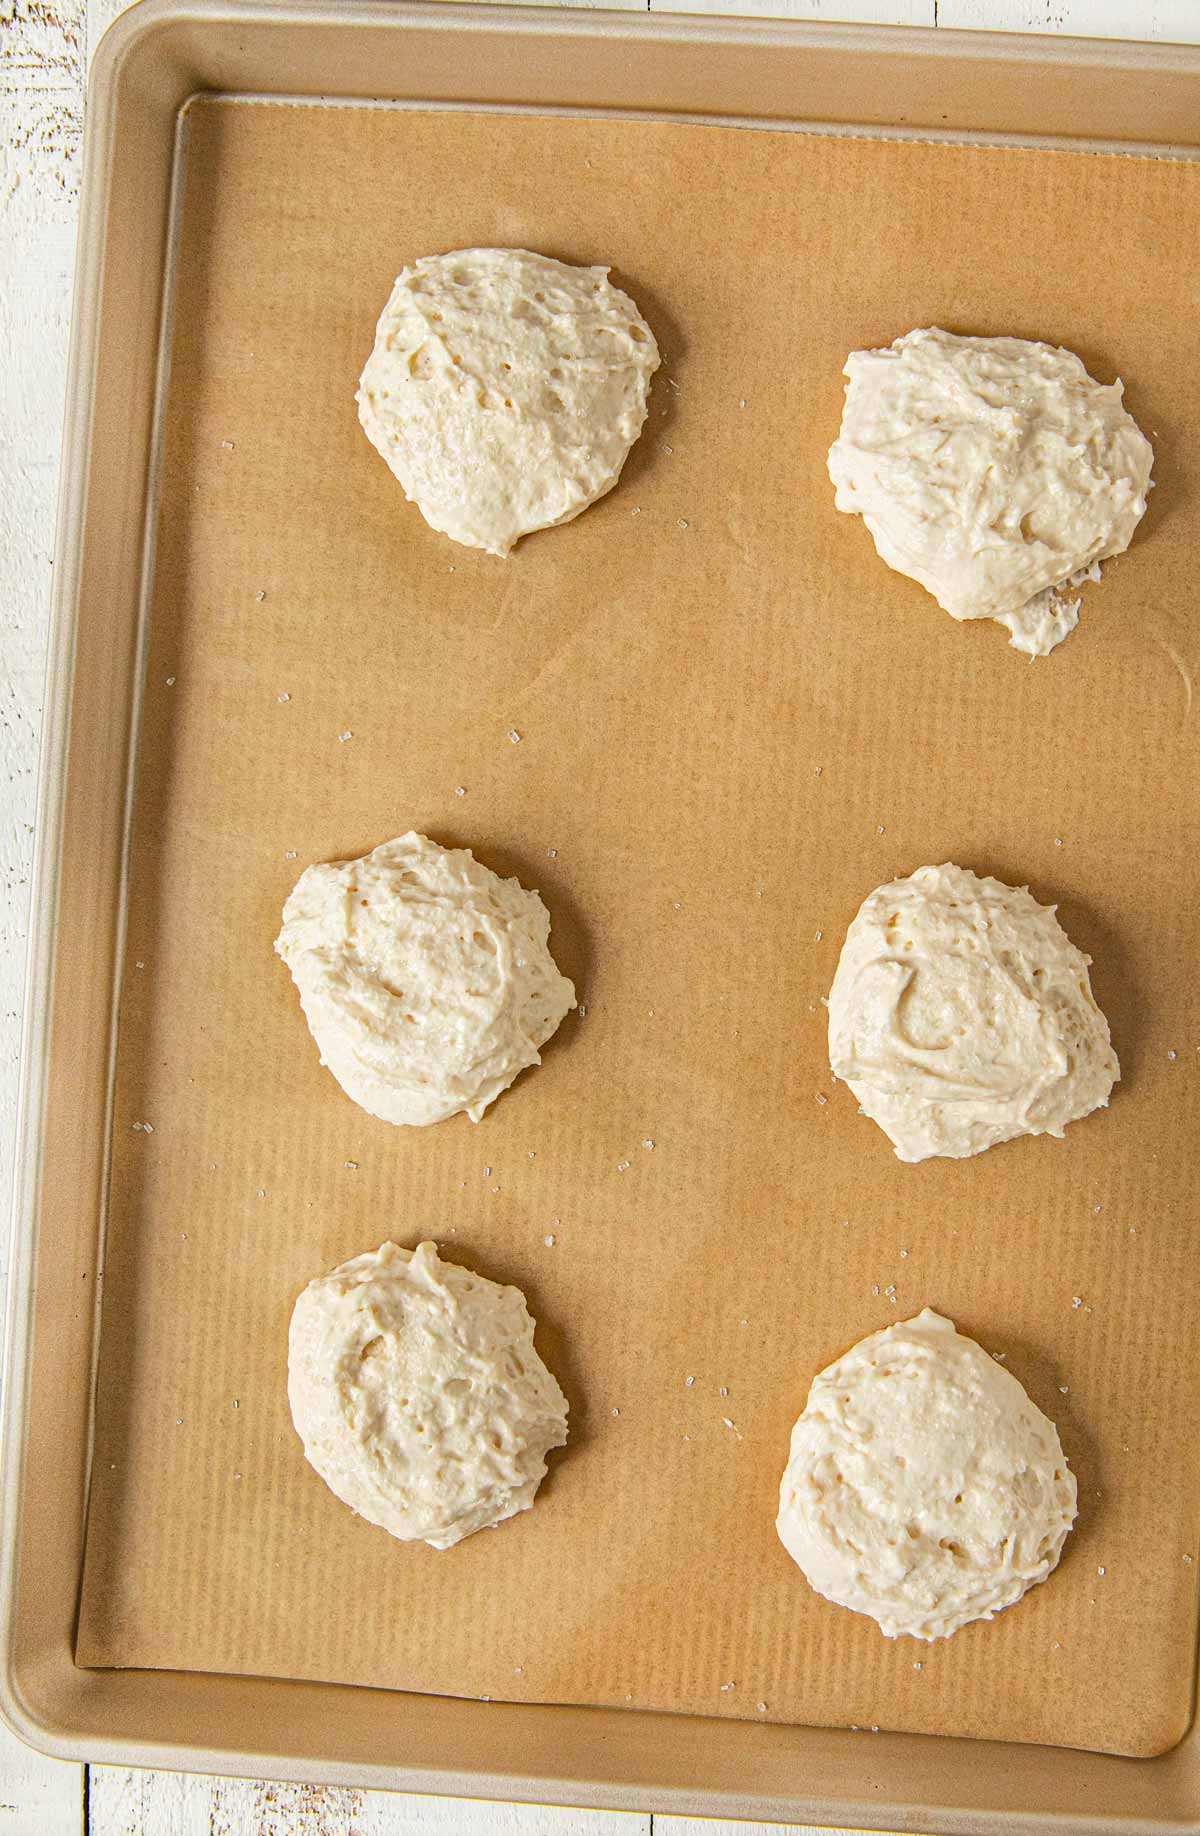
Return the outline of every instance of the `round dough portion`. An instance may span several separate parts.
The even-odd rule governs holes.
[[[660,358],[652,332],[629,297],[609,282],[607,267],[578,268],[525,250],[475,248],[420,259],[400,273],[378,323],[375,345],[362,374],[356,400],[363,429],[430,526],[460,543],[505,557],[522,534],[568,521],[612,488],[646,418],[649,384]]]
[[[946,1638],[970,1621],[991,1618],[1053,1572],[1076,1515],[1076,1480],[1067,1465],[1056,1428],[1030,1400],[1019,1381],[944,1318],[926,1308],[919,1316],[869,1336],[815,1378],[804,1411],[795,1424],[780,1493],[777,1533],[815,1591],[834,1603],[873,1617],[887,1637]]]
[[[286,901],[276,949],[292,973],[307,1021],[324,1063],[349,1097],[373,1116],[398,1125],[425,1126],[465,1111],[475,1122],[526,1066],[540,1064],[539,1050],[575,1003],[573,984],[560,974],[549,951],[550,918],[539,895],[477,863],[469,849],[446,849],[411,831],[356,861],[309,866]]]
[[[827,458],[837,509],[862,515],[880,556],[890,567],[918,581],[955,619],[995,618],[1008,625],[1017,648],[1043,655],[1073,627],[1075,613],[1051,592],[1126,549],[1146,507],[1154,452],[1122,404],[1123,384],[1099,385],[1072,351],[1015,338],[962,337],[934,328],[909,332],[884,349],[851,352],[844,373],[848,378],[841,431]]]
[[[521,1292],[440,1260],[435,1243],[425,1240],[413,1253],[388,1242],[307,1285],[295,1304],[289,1331],[288,1395],[292,1418],[308,1460],[335,1495],[364,1518],[403,1541],[422,1540],[441,1550],[530,1507],[546,1470],[546,1453],[566,1443],[568,1406],[560,1388],[533,1346],[534,1325]]]
[[[892,1141],[899,1160],[915,1163],[933,1156],[966,1157],[1017,1136],[1047,1134],[1061,1138],[1066,1125],[1105,1105],[1120,1071],[1107,1024],[1091,993],[1088,957],[1070,942],[1051,908],[1041,906],[1029,892],[948,864],[924,867],[869,894],[848,929],[828,1001],[830,1066]]]

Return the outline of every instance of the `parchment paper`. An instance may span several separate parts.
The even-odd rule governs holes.
[[[429,1691],[987,1736],[1151,1755],[1175,1742],[1191,1714],[1200,1464],[1194,1321],[1200,999],[1197,987],[1196,464],[1196,166],[1136,158],[902,144],[687,126],[205,102],[192,108],[123,1000],[96,1448],[79,1661],[273,1674]],[[1155,442],[1157,490],[1133,548],[1086,591],[1080,628],[1049,660],[1030,665],[991,623],[958,628],[919,588],[884,569],[860,523],[835,513],[824,457],[839,424],[844,354],[924,324],[1065,342],[1103,379],[1125,375],[1130,408]],[[1015,1609],[933,1648],[899,1640],[812,1595],[772,1529],[789,1430],[815,1372],[861,1336],[930,1303],[998,1353],[1060,1427],[1082,1498],[1061,1570]],[[507,563],[457,547],[428,530],[358,429],[352,392],[395,272],[422,252],[505,243],[615,268],[663,346],[648,425],[617,490],[572,525],[526,540]],[[1111,1107],[1053,1140],[1012,1143],[970,1162],[904,1167],[827,1069],[823,1005],[847,922],[877,882],[946,858],[1033,888],[1088,951],[1125,1074]],[[285,1399],[287,1318],[303,1283],[358,1251],[422,1238],[529,1295],[542,1352],[570,1395],[572,1435],[532,1513],[446,1553],[399,1545],[340,1506],[303,1461]],[[586,1005],[484,1121],[402,1132],[360,1114],[322,1069],[273,943],[285,894],[307,862],[357,854],[412,825],[540,888],[553,916],[553,951]]]

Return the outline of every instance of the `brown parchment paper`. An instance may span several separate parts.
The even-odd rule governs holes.
[[[95,1456],[79,1661],[259,1673],[542,1702],[596,1703],[1055,1743],[1144,1755],[1172,1745],[1191,1715],[1200,1462],[1194,1329],[1198,1053],[1196,723],[1195,251],[1200,168],[1145,159],[859,141],[675,125],[206,103],[192,108],[125,973]],[[958,627],[916,586],[883,569],[861,524],[834,512],[824,457],[839,424],[844,353],[928,323],[1066,342],[1099,377],[1126,376],[1129,406],[1155,441],[1157,489],[1134,547],[1086,591],[1080,628],[1051,659],[1030,665],[992,624]],[[789,1430],[815,1372],[861,1336],[932,1303],[998,1353],[1060,1427],[1082,1498],[1061,1570],[1015,1609],[933,1648],[898,1641],[812,1595],[772,1529]],[[665,353],[646,430],[616,491],[570,526],[526,540],[506,564],[429,532],[358,430],[352,392],[395,271],[424,251],[508,243],[612,267],[651,321]],[[823,1005],[847,921],[877,882],[945,858],[1034,887],[1088,951],[1125,1074],[1112,1106],[1055,1141],[1018,1141],[969,1162],[902,1167],[827,1068]],[[286,1330],[293,1297],[310,1277],[390,1236],[409,1246],[429,1233],[448,1255],[524,1288],[572,1407],[572,1437],[530,1514],[444,1554],[397,1544],[341,1507],[304,1463],[285,1403]],[[484,1121],[400,1132],[360,1114],[321,1068],[273,942],[284,897],[305,863],[359,853],[412,825],[540,888],[553,916],[553,949],[586,1005]]]

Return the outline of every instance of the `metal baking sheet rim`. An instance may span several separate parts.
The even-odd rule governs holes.
[[[775,1727],[614,1710],[471,1703],[280,1680],[77,1670],[72,1659],[77,1570],[70,1578],[70,1642],[50,1655],[62,1696],[57,1713],[33,1702],[23,1674],[21,1575],[23,1518],[33,1482],[26,1457],[31,1420],[34,1336],[39,1304],[51,1305],[39,1281],[46,1116],[76,659],[96,401],[123,78],[163,33],[181,28],[190,40],[240,25],[277,35],[336,25],[342,45],[365,31],[428,32],[529,45],[682,47],[851,57],[878,54],[1082,78],[1183,79],[1200,105],[1200,48],[740,19],[445,4],[240,3],[236,0],[143,0],[105,33],[91,72],[58,522],[27,971],[4,1367],[0,1507],[0,1715],[29,1744],[64,1758],[488,1798],[789,1821],[975,1836],[1026,1831],[1176,1836],[1200,1830],[1200,1740],[1195,1724],[1173,1752],[1151,1761],[908,1735]],[[157,254],[153,348],[152,414],[138,469],[143,522],[131,572],[122,756],[110,770],[120,841],[109,853],[119,873],[112,935],[100,1191],[104,1192],[131,802],[153,550],[160,409],[166,393],[171,284],[189,101],[201,94],[284,105],[426,107],[505,113],[584,114],[815,132],[1200,158],[1200,106],[1192,139],[1049,135],[985,126],[940,129],[931,122],[862,120],[603,102],[514,101],[229,84],[227,64],[220,82],[189,81],[181,66],[173,94],[149,100],[163,196],[141,229]],[[291,1737],[294,1712],[359,1724],[377,1717],[379,1703],[434,1710],[437,1742],[457,1723],[451,1758],[407,1749],[404,1760],[375,1759],[342,1733],[336,1754]],[[79,1446],[75,1486],[59,1503],[81,1552],[90,1446]],[[100,1288],[96,1280],[76,1393],[90,1420]],[[199,1685],[231,1739],[200,1739],[183,1699]],[[504,1724],[504,1765],[460,1763],[482,1749],[477,1732]],[[274,1720],[288,1740],[246,1742],[241,1731]],[[102,1197],[90,1231],[99,1269],[103,1242]],[[784,1791],[760,1781],[777,1768],[782,1749],[789,1783]],[[146,1732],[149,1701],[161,1707],[156,1732]]]

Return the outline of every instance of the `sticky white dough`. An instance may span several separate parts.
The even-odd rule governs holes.
[[[305,1287],[295,1304],[289,1331],[288,1393],[292,1417],[307,1458],[335,1495],[365,1519],[403,1541],[422,1540],[442,1550],[531,1506],[546,1469],[546,1454],[567,1441],[567,1400],[533,1346],[534,1327],[521,1292],[439,1259],[436,1244],[426,1240],[412,1253],[391,1243],[349,1261]]]
[[[1018,1135],[1062,1134],[1066,1125],[1105,1105],[1120,1071],[1106,1020],[1093,999],[1088,973],[1090,959],[1069,941],[1051,907],[1042,907],[1029,892],[948,864],[925,867],[868,895],[847,931],[828,1002],[830,1067],[851,1089],[863,1111],[887,1133],[901,1161],[970,1156]]]
[[[475,248],[420,259],[400,273],[381,316],[357,394],[360,421],[366,433],[430,526],[460,543],[504,556],[523,534],[569,521],[613,487],[646,418],[649,385],[660,359],[653,334],[631,299],[609,281],[607,267],[576,267],[524,250]]]
[[[1077,1489],[1054,1424],[1034,1405],[1017,1379],[947,1320],[929,1310],[868,1337],[816,1377],[791,1437],[790,1457],[781,1482],[777,1532],[815,1591],[834,1603],[873,1618],[888,1637],[946,1638],[971,1621],[991,1618],[1053,1572],[1075,1518]]]
[[[475,1121],[524,1068],[541,1063],[539,1050],[575,1003],[573,986],[558,970],[549,951],[550,918],[539,895],[481,865],[468,849],[447,849],[411,831],[358,860],[311,866],[303,872],[285,905],[276,949],[291,970],[308,1024],[323,1061],[347,1095],[373,1116],[398,1125],[429,1125],[464,1111]]]
[[[1045,655],[1075,626],[1079,602],[1066,602],[1056,590],[1098,575],[1097,563],[1126,549],[1145,510],[1154,453],[1122,403],[1123,384],[1098,384],[1072,351],[1015,338],[962,337],[934,328],[909,332],[887,348],[851,352],[841,431],[827,458],[838,510],[862,515],[883,561],[922,584],[956,620],[993,618],[1007,625],[1014,645],[1032,655]]]

